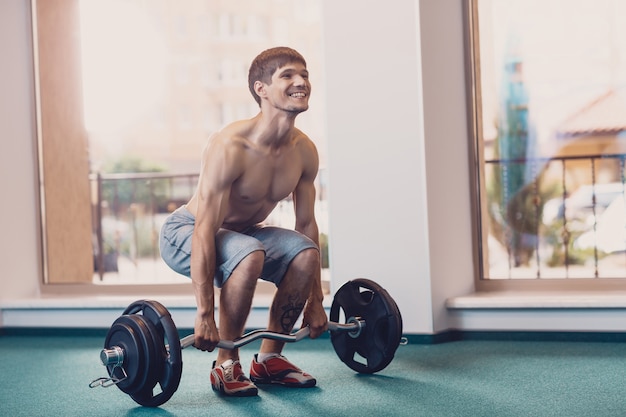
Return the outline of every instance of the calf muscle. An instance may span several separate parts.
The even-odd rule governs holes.
[[[296,321],[300,315],[303,309],[305,304],[302,295],[299,293],[294,291],[286,296],[286,302],[279,306],[278,307],[282,313],[280,316],[280,320],[282,331],[288,334],[292,329]]]

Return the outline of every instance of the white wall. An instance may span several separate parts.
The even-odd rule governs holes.
[[[445,301],[450,296],[466,293],[473,288],[468,183],[468,168],[461,1],[435,1],[395,0],[390,2],[354,0],[342,0],[325,9],[324,22],[325,29],[330,189],[331,250],[334,285],[356,276],[370,277],[385,287],[397,302],[403,315],[405,331],[413,333],[430,333],[447,328]]]
[[[354,277],[369,277],[387,289],[397,302],[403,315],[405,328],[418,332],[430,332],[432,328],[431,286],[430,281],[425,173],[424,130],[421,120],[422,104],[416,1],[406,0],[389,2],[349,0],[338,2],[325,8],[324,21],[327,93],[327,118],[329,167],[331,259],[333,283],[335,287]]]
[[[34,96],[29,4],[29,0],[2,0],[0,4],[0,158],[0,193],[1,197],[0,228],[3,237],[0,241],[0,298],[35,296],[39,294],[40,264],[40,253],[38,243],[37,184],[35,165],[35,115],[33,110]]]
[[[423,115],[425,135],[426,174],[428,181],[428,234],[430,238],[430,255],[433,312],[434,316],[433,329],[436,332],[448,329],[451,325],[445,303],[448,298],[474,292],[474,278],[471,199],[470,195],[468,117],[466,93],[466,64],[464,60],[464,33],[462,0],[421,0],[419,21],[421,40],[422,84],[424,103]]]

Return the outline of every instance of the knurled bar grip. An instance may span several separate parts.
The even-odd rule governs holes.
[[[216,347],[230,350],[235,349],[261,338],[287,342],[296,342],[309,336],[310,330],[308,326],[292,334],[283,334],[266,330],[257,330],[246,334],[240,338],[234,341],[228,341],[220,340]],[[332,322],[328,322],[328,330],[333,331],[341,330],[350,331],[358,331],[365,326],[365,321],[356,319],[352,319],[349,323],[343,324]],[[185,348],[193,345],[195,337],[193,333],[181,339],[181,348]]]

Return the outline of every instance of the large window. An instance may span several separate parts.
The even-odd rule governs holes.
[[[528,279],[575,279],[626,278],[626,24],[626,2],[619,0],[473,0],[469,9],[470,50],[474,90],[473,95],[477,200],[481,221],[479,230],[481,238],[481,278],[489,280]]]
[[[322,168],[318,179],[318,216],[322,242],[326,245],[328,228],[324,169],[326,158],[324,115],[324,88],[321,33],[321,2],[306,0],[213,1],[67,0],[33,0],[33,9],[37,62],[39,137],[46,278],[47,283],[144,284],[189,282],[168,268],[160,259],[157,239],[161,224],[168,213],[188,200],[194,190],[199,168],[199,156],[209,135],[228,123],[255,115],[259,109],[247,88],[247,69],[254,56],[268,47],[287,45],[299,50],[307,60],[313,86],[310,110],[299,116],[296,124],[318,144]],[[291,201],[281,203],[268,221],[287,227],[294,227]]]

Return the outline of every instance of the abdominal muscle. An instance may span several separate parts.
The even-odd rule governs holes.
[[[252,203],[248,202],[235,201],[231,198],[227,212],[221,227],[227,229],[235,231],[243,231],[249,227],[263,222],[269,215],[276,206],[278,202],[261,201]],[[187,210],[197,218],[198,206],[197,196],[195,194],[186,205]]]
[[[269,215],[276,205],[276,203],[268,205],[266,204],[261,205],[253,214],[249,215],[247,208],[245,214],[236,212],[231,215],[227,215],[222,225],[223,228],[235,231],[242,231],[249,227],[263,222]]]

